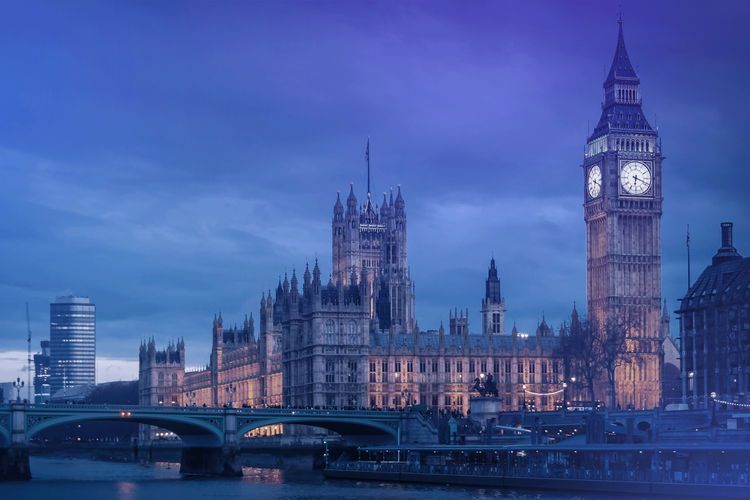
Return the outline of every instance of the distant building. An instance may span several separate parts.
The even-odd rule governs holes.
[[[35,374],[34,379],[34,399],[35,403],[44,403],[50,399],[50,341],[41,341],[41,353],[35,354],[34,357]]]
[[[543,318],[533,335],[505,331],[505,300],[502,296],[495,259],[491,259],[475,331],[470,333],[469,310],[450,310],[447,327],[421,331],[414,316],[416,300],[407,262],[405,203],[400,190],[380,207],[373,205],[369,192],[361,209],[351,188],[345,207],[337,196],[332,218],[333,276],[325,284],[317,261],[297,279],[296,271],[260,300],[259,329],[257,337],[252,315],[240,326],[225,326],[221,315],[213,319],[211,359],[205,369],[185,372],[183,342],[158,351],[153,338],[140,346],[140,404],[218,406],[226,404],[261,406],[401,407],[411,404],[423,404],[438,410],[467,411],[475,380],[493,376],[506,408],[519,409],[525,406],[552,411],[561,404],[563,365],[558,351],[559,337]]]
[[[83,385],[67,386],[62,388],[57,391],[50,397],[49,402],[53,404],[83,403],[90,397],[96,387],[85,384]]]
[[[0,403],[8,403],[14,400],[15,395],[11,381],[7,383],[0,383]]]
[[[679,310],[680,342],[682,361],[682,400],[694,408],[707,407],[712,391],[721,400],[747,402],[750,353],[750,258],[743,258],[732,245],[732,222],[721,223],[721,247],[712,260],[712,264],[707,267],[681,300],[681,305]]]
[[[57,297],[55,302],[50,304],[50,376],[49,381],[51,394],[55,394],[64,387],[69,387],[85,385],[95,385],[96,333],[96,320],[95,305],[86,297],[68,296]]]

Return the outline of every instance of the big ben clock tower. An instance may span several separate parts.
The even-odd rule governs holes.
[[[623,363],[615,371],[616,402],[607,397],[611,406],[632,404],[637,408],[652,408],[659,405],[661,396],[660,340],[661,310],[661,259],[660,220],[662,213],[662,156],[657,132],[651,128],[641,108],[640,81],[627,54],[620,19],[618,40],[612,65],[604,84],[604,99],[601,117],[592,135],[588,137],[583,167],[584,189],[584,214],[587,242],[587,311],[590,318],[602,324],[626,319],[633,324]],[[599,385],[610,397],[608,384],[603,383]]]

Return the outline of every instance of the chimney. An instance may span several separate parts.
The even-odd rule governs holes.
[[[732,234],[733,222],[725,222],[721,223],[722,247],[732,247]]]
[[[732,245],[732,234],[733,222],[725,222],[721,224],[721,239],[722,245],[712,260],[712,265],[715,265],[735,260],[742,259],[742,257]]]

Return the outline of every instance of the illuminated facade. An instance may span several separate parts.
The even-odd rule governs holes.
[[[611,69],[603,85],[604,93],[601,118],[588,140],[583,164],[584,218],[586,225],[587,265],[587,312],[589,317],[604,324],[621,318],[636,324],[629,338],[626,359],[615,371],[617,401],[606,400],[613,407],[619,403],[623,408],[631,404],[638,408],[653,408],[661,404],[662,344],[664,340],[661,287],[661,235],[660,226],[662,211],[662,153],[657,131],[650,126],[641,107],[640,81],[628,57],[620,21],[618,41]],[[610,394],[607,382],[602,382],[597,393]]]
[[[401,407],[407,404],[423,404],[436,409],[467,411],[475,379],[493,375],[507,409],[521,409],[525,393],[528,407],[554,410],[563,397],[541,395],[562,389],[563,364],[557,353],[559,339],[543,318],[534,335],[519,334],[514,325],[510,335],[505,332],[505,305],[494,257],[490,262],[481,309],[480,332],[470,333],[469,311],[450,311],[448,329],[420,330],[414,317],[415,295],[407,264],[405,203],[399,186],[397,195],[379,209],[368,198],[361,211],[351,188],[345,211],[339,197],[334,204],[332,226],[334,276],[324,285],[318,263],[304,271],[300,283],[294,270],[277,288],[274,294],[261,294],[258,335],[252,315],[246,317],[241,328],[236,326],[225,329],[221,315],[213,319],[211,360],[204,370],[185,372],[183,342],[159,352],[152,341],[141,346],[141,404],[163,404],[220,406],[231,403],[236,406],[274,406]]]

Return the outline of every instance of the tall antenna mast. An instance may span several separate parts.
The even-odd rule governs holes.
[[[367,165],[367,192],[369,195],[370,191],[370,170],[369,149],[369,134],[367,137],[367,145],[365,154],[365,158]]]
[[[32,358],[31,351],[32,333],[30,327],[29,313],[28,302],[26,302],[27,327],[28,331],[28,384],[29,402],[32,403],[31,397],[32,393]]]

